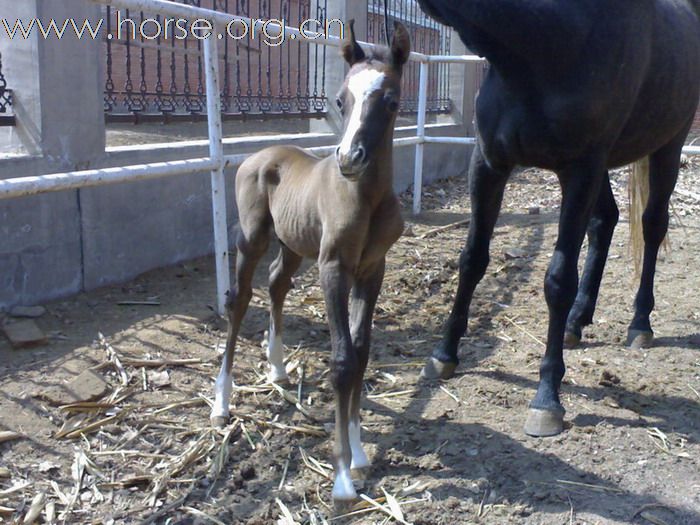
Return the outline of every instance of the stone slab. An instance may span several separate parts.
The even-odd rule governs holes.
[[[35,395],[56,406],[80,402],[88,402],[97,400],[102,398],[112,389],[104,378],[96,372],[88,368],[67,383],[59,385],[50,385]]]
[[[25,320],[4,324],[2,328],[5,335],[9,340],[14,349],[29,348],[43,345],[48,342],[47,337],[33,320]]]

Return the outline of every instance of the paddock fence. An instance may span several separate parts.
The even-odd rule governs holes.
[[[12,91],[8,87],[8,83],[3,72],[2,61],[2,55],[0,52],[0,126],[14,125],[14,116],[11,111],[12,109]]]
[[[148,8],[137,10],[111,2],[105,9],[107,37],[103,41],[106,77],[104,91],[106,121],[145,121],[204,120],[207,109],[202,40],[190,35],[184,38],[168,38],[159,31],[154,35],[156,24],[164,27],[167,13],[153,15]],[[263,38],[242,38],[243,27],[236,27],[232,33],[236,38],[223,38],[219,47],[221,100],[223,119],[267,118],[295,116],[313,118],[326,112],[326,48],[308,47],[299,40],[286,40],[278,45],[266,45]],[[233,15],[239,14],[251,19],[284,20],[291,26],[299,27],[304,20],[314,19],[326,24],[327,0],[312,4],[311,0],[176,0],[181,4]],[[172,34],[178,30],[170,26]]]
[[[224,169],[240,164],[246,158],[245,154],[224,155],[222,139],[222,102],[220,82],[219,38],[211,37],[201,41],[203,52],[201,59],[204,81],[206,115],[208,126],[209,156],[204,158],[59,173],[31,177],[11,178],[0,181],[0,198],[11,198],[65,190],[144,180],[209,171],[211,175],[212,204],[217,285],[216,309],[219,314],[224,314],[226,295],[230,287],[229,264],[229,251],[227,230]],[[395,139],[395,147],[415,146],[414,199],[414,213],[420,212],[424,144],[431,143],[475,144],[475,138],[425,137],[429,65],[436,64],[482,62],[478,56],[443,56],[412,52],[409,59],[418,65],[417,127],[415,136]],[[262,22],[249,17],[166,0],[89,0],[94,3],[105,5],[135,13],[147,13],[157,16],[190,20],[207,19],[219,30],[235,20],[260,30]],[[338,47],[342,41],[339,37],[306,31],[303,35],[299,28],[270,24],[270,31],[284,31],[298,41],[323,47]],[[335,146],[309,148],[317,154],[330,154]],[[372,49],[376,44],[362,42],[363,48]]]
[[[211,37],[202,41],[203,52],[201,67],[204,73],[204,97],[199,99],[206,107],[208,130],[209,156],[202,158],[59,173],[47,175],[0,180],[0,199],[5,199],[58,191],[205,172],[210,171],[217,286],[216,308],[219,314],[224,314],[226,295],[230,287],[227,223],[224,170],[241,163],[245,158],[245,154],[225,155],[222,140],[222,108],[219,39]],[[434,65],[463,64],[483,61],[479,57],[467,55],[456,56],[427,54],[412,52],[409,59],[418,68],[417,124],[415,136],[397,138],[394,142],[395,147],[413,146],[415,150],[415,164],[413,182],[413,213],[420,213],[423,172],[423,157],[425,144],[448,144],[465,145],[476,144],[473,137],[426,136],[426,115],[428,108],[428,98],[430,67]],[[188,19],[207,19],[219,29],[237,19],[251,27],[257,27],[262,23],[249,17],[166,0],[89,0],[94,3],[107,5],[137,13],[143,12],[158,16]],[[317,46],[339,46],[341,38],[307,33],[302,35],[299,28],[285,27],[285,31],[299,41]],[[331,153],[336,146],[310,148],[317,154]],[[689,154],[700,154],[700,147],[690,147],[683,150]],[[372,48],[374,44],[362,42],[363,47]]]

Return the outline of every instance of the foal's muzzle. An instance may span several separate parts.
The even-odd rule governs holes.
[[[352,177],[358,175],[366,166],[366,149],[360,144],[356,144],[346,153],[342,153],[340,146],[336,149],[335,155],[341,172],[345,177]]]

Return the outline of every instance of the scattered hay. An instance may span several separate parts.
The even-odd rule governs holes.
[[[0,443],[2,443],[20,439],[24,438],[25,436],[19,433],[10,431],[3,431],[1,432],[0,433]]]
[[[23,525],[30,525],[34,523],[39,517],[41,513],[44,508],[46,500],[46,492],[39,492],[33,499],[23,521]]]
[[[656,447],[660,450],[665,453],[679,458],[690,459],[691,455],[686,452],[677,452],[671,449],[671,438],[657,427],[653,427],[647,430],[647,433]],[[683,446],[684,442],[682,439],[679,445]]]
[[[185,511],[191,515],[206,520],[217,525],[226,525],[225,523],[204,512],[192,507],[186,506],[181,509]]]
[[[592,484],[559,479],[555,481],[558,484],[583,488],[596,491],[603,492],[608,492],[621,494],[625,492],[624,490],[613,487]]]

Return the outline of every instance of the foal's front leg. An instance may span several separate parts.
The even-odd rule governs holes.
[[[359,368],[357,356],[354,351],[350,334],[349,323],[348,301],[351,284],[351,275],[338,259],[323,259],[319,261],[320,279],[324,292],[327,316],[330,329],[332,350],[331,365],[331,380],[334,388],[336,403],[334,458],[335,462],[335,480],[332,492],[333,499],[338,501],[355,499],[356,495],[351,476],[352,454],[349,439],[349,422],[350,400],[354,381]]]
[[[385,261],[383,257],[379,262],[358,278],[353,286],[350,305],[350,328],[353,347],[358,359],[358,370],[353,385],[350,409],[349,435],[352,458],[351,469],[360,469],[368,467],[370,463],[362,447],[361,434],[360,408],[364,374],[366,369],[369,357],[372,322],[373,314],[384,276]]]

